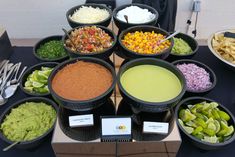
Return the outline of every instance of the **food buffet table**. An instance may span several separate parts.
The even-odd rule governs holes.
[[[235,115],[235,87],[234,82],[235,78],[235,74],[233,70],[227,67],[221,62],[213,56],[208,48],[204,46],[201,46],[198,51],[198,53],[192,58],[202,62],[206,64],[213,69],[217,77],[217,84],[215,88],[211,92],[205,96],[213,99],[219,102],[225,106]],[[182,143],[179,151],[177,157],[190,156],[211,156],[215,157],[224,156],[228,157],[230,156],[234,156],[235,150],[234,151],[235,146],[234,142],[228,146],[222,149],[213,151],[202,151],[197,148],[190,143],[187,139],[182,136]],[[32,157],[30,156],[39,157],[43,156],[46,157],[50,157],[55,156],[51,146],[51,134],[41,145],[33,150],[28,150],[12,149],[6,152],[0,151],[0,157],[10,157],[14,156],[23,157]],[[32,51],[32,47],[14,47],[14,52],[10,58],[13,63],[21,61],[23,65],[27,65],[29,67],[39,62],[37,60],[33,55]],[[15,102],[23,98],[27,97],[19,88],[14,96],[10,99],[8,101],[4,106],[0,106],[0,114],[2,114],[5,109]],[[8,145],[2,141],[0,141],[0,148],[1,150]]]

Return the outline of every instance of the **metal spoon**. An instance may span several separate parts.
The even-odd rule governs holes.
[[[6,86],[10,86],[10,85],[18,83],[17,82],[17,77],[20,67],[22,63],[20,61],[18,64],[17,62],[17,67],[15,68],[15,72],[10,79],[6,84]],[[14,75],[14,79],[12,79],[13,77]]]
[[[7,151],[13,147],[21,142],[22,141],[17,141],[13,143],[3,149],[3,151]],[[29,132],[25,133],[24,138],[23,136],[23,140],[24,140],[26,136],[28,133]]]
[[[164,42],[169,39],[173,37],[179,33],[180,33],[180,30],[175,31],[173,34],[172,34],[168,36],[168,37],[162,40],[161,40],[157,43],[158,45],[162,43],[163,42]]]
[[[62,28],[62,29],[67,37],[71,42],[76,51],[77,51],[77,49],[76,45],[71,38],[66,29]]]
[[[22,76],[22,75],[27,68],[27,66],[25,66],[21,72],[18,78],[15,83],[8,86],[6,86],[6,87],[3,91],[3,97],[7,99],[11,97],[16,92],[17,88],[19,85],[19,83],[18,83]]]

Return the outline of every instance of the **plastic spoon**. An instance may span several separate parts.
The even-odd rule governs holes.
[[[129,23],[128,20],[128,16],[126,15],[124,15],[125,21],[126,19],[127,25]]]

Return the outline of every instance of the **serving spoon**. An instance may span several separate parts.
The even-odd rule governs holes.
[[[21,142],[22,141],[17,141],[13,143],[3,149],[3,151],[7,151],[13,147]],[[22,138],[24,139],[28,133],[29,132],[25,133],[24,137]]]
[[[170,35],[166,38],[157,42],[157,45],[159,45],[164,42],[173,37],[179,33],[180,33],[180,30],[175,31],[174,33]]]
[[[128,20],[128,16],[126,15],[124,15],[125,21],[126,19],[127,25],[129,23]]]
[[[77,51],[77,49],[76,45],[73,41],[68,33],[68,31],[66,29],[62,28],[62,29],[67,37],[71,42],[76,51]]]

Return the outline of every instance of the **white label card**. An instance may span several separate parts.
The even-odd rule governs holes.
[[[79,127],[92,126],[94,125],[93,114],[89,114],[85,115],[81,115],[73,116],[69,116],[69,126],[72,127]]]
[[[103,118],[101,119],[102,123],[102,136],[108,136],[112,135],[110,136],[121,135],[131,135],[131,119],[130,117],[126,118],[128,117],[123,118],[125,117],[121,118]]]
[[[151,133],[162,134],[166,134],[168,133],[169,123],[159,122],[147,122],[147,121],[143,123],[143,133]]]

